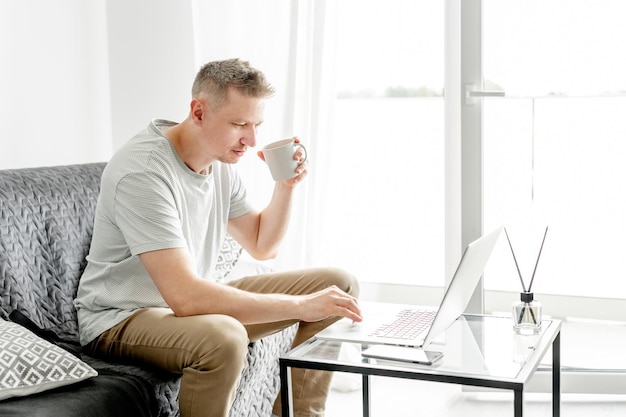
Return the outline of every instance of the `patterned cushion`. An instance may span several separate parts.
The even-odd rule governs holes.
[[[91,367],[63,349],[40,338],[20,325],[0,319],[0,400],[17,396],[24,396],[74,383],[96,376],[97,372]]]
[[[226,237],[222,244],[221,252],[218,256],[217,262],[213,278],[216,282],[224,282],[225,279],[234,267],[238,260],[241,254],[242,248],[230,235],[226,235]]]

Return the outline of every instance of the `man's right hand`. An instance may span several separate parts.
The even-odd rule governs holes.
[[[323,320],[332,316],[338,316],[347,318],[355,322],[361,322],[362,318],[361,311],[356,298],[346,293],[334,285],[323,290],[307,295],[302,296],[300,308],[301,312],[300,320],[311,322]]]

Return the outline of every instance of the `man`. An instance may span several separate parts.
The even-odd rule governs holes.
[[[114,155],[103,173],[88,264],[81,279],[76,301],[82,342],[93,355],[149,365],[182,374],[179,402],[181,417],[227,416],[246,360],[248,343],[300,322],[294,345],[301,343],[341,317],[362,321],[357,301],[358,285],[354,277],[338,269],[319,268],[254,276],[223,284],[210,281],[223,238],[228,231],[255,259],[274,258],[287,229],[294,189],[307,173],[307,162],[299,163],[295,178],[276,182],[271,200],[263,211],[255,211],[246,200],[246,190],[233,166],[256,142],[257,129],[263,121],[264,101],[275,92],[262,73],[237,59],[208,63],[200,69],[193,84],[189,115],[181,124],[156,119]],[[303,370],[293,370],[295,414],[303,416],[323,415],[331,375],[321,372],[304,374]],[[303,154],[297,151],[294,159],[303,160]],[[274,412],[281,414],[278,400]]]

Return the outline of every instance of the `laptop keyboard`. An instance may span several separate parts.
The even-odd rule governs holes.
[[[396,320],[390,323],[379,326],[370,336],[398,339],[414,339],[421,333],[431,325],[436,315],[436,311],[431,310],[409,309],[405,309],[400,312]]]

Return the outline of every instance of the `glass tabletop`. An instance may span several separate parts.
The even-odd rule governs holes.
[[[525,383],[535,370],[560,331],[560,320],[543,320],[540,333],[531,335],[522,335],[514,333],[511,317],[477,315],[463,315],[430,345],[425,350],[443,352],[443,358],[431,365],[422,365],[386,360],[363,358],[360,354],[350,355],[340,354],[341,350],[349,348],[343,342],[325,341],[313,339],[288,353],[285,357],[291,360],[312,363],[324,363],[329,365],[329,370],[348,370],[347,367],[352,367],[351,372],[357,367],[376,369],[399,370],[424,374],[428,373],[433,374],[459,376],[489,380],[511,381]],[[356,344],[356,352],[368,347]]]

